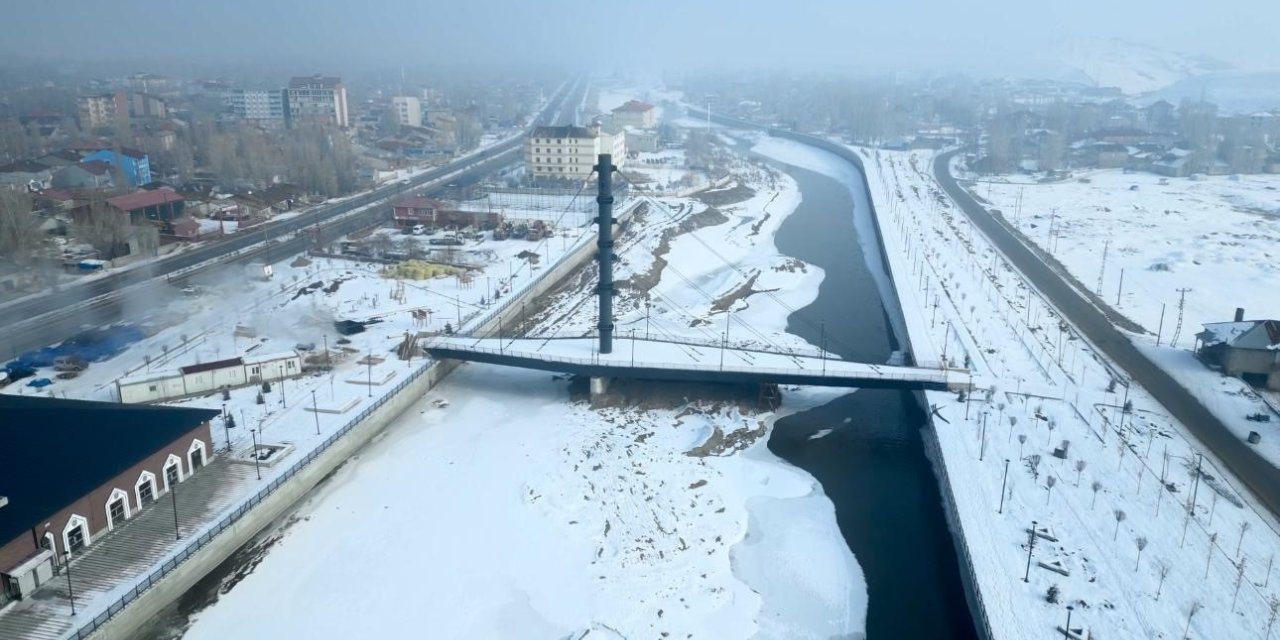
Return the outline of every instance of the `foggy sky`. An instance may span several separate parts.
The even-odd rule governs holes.
[[[339,72],[372,65],[411,68],[495,66],[508,64],[602,71],[662,71],[766,68],[798,71],[844,69],[877,72],[928,70],[1026,74],[1051,61],[1075,39],[1116,37],[1181,52],[1206,54],[1245,68],[1280,67],[1280,49],[1269,32],[1280,22],[1280,0],[1225,0],[1217,2],[1178,0],[996,0],[977,2],[890,0],[868,1],[811,0],[775,1],[629,0],[382,0],[206,0],[9,0],[0,25],[0,54],[81,59],[171,62],[184,61],[308,65],[318,71]]]

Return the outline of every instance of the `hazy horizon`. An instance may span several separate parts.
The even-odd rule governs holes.
[[[777,3],[747,0],[732,5],[654,0],[639,5],[572,0],[538,3],[493,0],[425,5],[407,0],[394,0],[359,7],[327,0],[264,3],[241,0],[185,4],[147,0],[124,0],[108,7],[83,0],[66,0],[55,3],[20,2],[0,26],[0,55],[98,66],[118,64],[165,69],[241,65],[339,73],[372,68],[532,68],[603,71],[742,70],[748,69],[810,71],[847,70],[867,72],[964,71],[987,75],[1048,75],[1080,51],[1106,51],[1111,38],[1197,56],[1208,56],[1244,69],[1280,68],[1280,57],[1269,32],[1280,19],[1280,3],[1243,0],[1208,6],[1202,4],[1084,0],[1068,5],[1035,6],[1008,0],[989,1],[978,8],[954,3],[914,2],[861,6],[829,0],[804,3],[803,9],[779,8]]]

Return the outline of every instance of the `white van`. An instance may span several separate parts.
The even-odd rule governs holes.
[[[412,227],[411,230],[412,235],[422,235],[426,233],[426,229],[425,225],[418,224]]]

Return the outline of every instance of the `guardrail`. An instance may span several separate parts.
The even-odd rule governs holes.
[[[866,370],[815,369],[811,375],[832,378],[873,378],[909,382],[949,382],[953,373],[958,377],[968,378],[968,371],[947,369],[922,369],[862,363],[852,363],[840,360],[828,360],[827,364],[858,365]],[[596,357],[586,358],[499,349],[454,343],[447,339],[433,339],[424,348],[497,355],[514,358],[525,358],[583,366],[614,368],[638,368],[626,360],[603,359]],[[689,364],[661,362],[641,362],[639,368],[678,370],[707,371],[754,374],[797,375],[796,369],[754,366]],[[804,366],[797,362],[798,369],[809,372]],[[787,358],[786,354],[776,354]]]
[[[133,587],[87,623],[65,637],[77,640],[87,638],[94,632],[166,576],[174,571],[193,555],[208,544],[219,534],[233,525],[343,437],[375,411],[384,405],[409,384],[426,373],[433,364],[419,368],[395,386],[392,390],[375,401],[303,458],[297,461],[257,493],[242,501],[238,507],[190,542],[172,557],[161,564],[159,568],[137,580]]]
[[[261,490],[241,502],[239,506],[213,525],[150,573],[137,580],[133,586],[119,598],[108,605],[106,610],[93,617],[90,621],[63,637],[78,640],[87,638],[104,624],[124,610],[127,606],[176,569],[220,534],[238,521],[377,410],[392,399],[407,386],[429,371],[436,364],[431,364],[415,370],[384,395],[377,399],[304,457],[293,464]],[[508,307],[517,296],[510,296],[507,303],[499,309]],[[363,198],[376,196],[372,192]]]

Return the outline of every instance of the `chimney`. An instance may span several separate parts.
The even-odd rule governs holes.
[[[1234,322],[1242,322],[1244,319],[1244,309],[1238,307],[1235,311]]]

